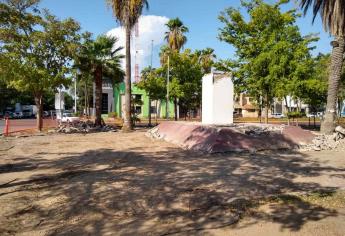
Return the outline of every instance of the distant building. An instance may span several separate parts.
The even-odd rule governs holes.
[[[235,100],[234,107],[235,115],[242,117],[255,118],[259,116],[260,109],[259,108],[255,103],[252,97],[245,95],[247,94],[242,93],[239,95],[235,96]]]
[[[113,85],[110,79],[104,78],[102,86],[102,114],[108,114],[111,112],[115,112],[117,117],[123,118],[125,101],[124,97],[125,93],[125,86],[124,82]],[[132,84],[132,97],[135,97],[135,100],[141,100],[141,104],[135,104],[134,110],[139,118],[148,118],[149,114],[149,109],[151,109],[151,116],[154,120],[154,118],[165,118],[166,114],[166,104],[165,100],[161,100],[157,101],[151,100],[151,104],[149,106],[149,98],[145,90],[140,89],[134,84]],[[173,102],[169,102],[169,117],[172,118],[174,117],[174,106]],[[93,103],[95,108],[95,95]]]
[[[292,99],[289,95],[286,99],[282,100],[274,97],[273,102],[271,107],[270,107],[268,116],[270,117],[274,114],[286,114],[290,111],[295,111],[299,110],[303,113],[309,114],[309,110],[308,105],[303,103],[299,100]],[[259,107],[253,98],[249,96],[244,93],[240,93],[242,94],[235,96],[235,101],[234,105],[235,111],[235,115],[242,117],[252,118],[259,117],[260,111]],[[265,116],[265,112],[263,108],[262,112],[262,116]]]
[[[300,111],[307,114],[309,113],[309,109],[307,104],[305,104],[298,99],[294,99],[290,96],[287,96],[286,99],[281,99],[275,98],[272,105],[271,109],[271,113],[273,114],[278,113],[282,114],[286,114],[290,111]]]

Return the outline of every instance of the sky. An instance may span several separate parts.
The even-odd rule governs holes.
[[[218,19],[219,13],[228,7],[239,7],[241,1],[237,0],[149,0],[149,9],[144,11],[143,17],[139,20],[139,38],[138,43],[132,42],[132,52],[138,51],[137,55],[137,60],[141,69],[151,64],[151,53],[154,68],[159,66],[159,49],[164,43],[164,33],[166,29],[165,23],[172,18],[179,17],[189,29],[187,35],[188,41],[184,48],[201,49],[208,47],[214,48],[218,59],[222,59],[233,58],[235,50],[232,46],[217,39],[219,29],[223,26]],[[114,35],[119,38],[119,44],[124,46],[124,34],[112,14],[112,11],[106,5],[105,0],[42,0],[40,6],[49,9],[51,13],[62,19],[72,17],[80,23],[83,31],[87,31],[91,32],[96,36],[101,34]],[[314,55],[320,53],[329,53],[331,49],[330,42],[333,39],[322,28],[320,17],[318,16],[313,25],[311,13],[297,20],[297,24],[300,28],[302,35],[313,33],[319,33],[320,40],[315,44],[316,48],[313,52]],[[298,5],[292,1],[282,9],[287,10]],[[138,50],[134,48],[137,43]],[[274,2],[273,0],[269,0],[266,2]],[[134,62],[134,55],[131,60]]]

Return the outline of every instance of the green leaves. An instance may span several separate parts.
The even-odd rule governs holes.
[[[157,100],[164,99],[166,94],[166,79],[162,70],[163,69],[156,69],[149,67],[142,69],[141,76],[141,81],[137,84],[138,88],[143,89],[148,93],[149,97],[153,100]]]
[[[229,61],[223,61],[217,66],[229,69],[235,75],[235,90],[238,92],[246,92],[257,98],[264,97],[268,107],[273,97],[282,98],[289,95],[294,96],[301,94],[297,81],[310,79],[312,75],[312,61],[309,44],[317,39],[312,36],[306,37],[302,37],[297,26],[295,24],[298,13],[294,9],[283,13],[280,6],[287,1],[281,1],[272,5],[259,0],[256,1],[242,2],[242,8],[246,11],[246,15],[241,14],[240,10],[232,8],[227,9],[220,15],[219,19],[224,25],[219,34],[219,39],[228,43],[234,46],[236,50],[236,59]]]
[[[165,32],[165,38],[167,41],[169,48],[174,51],[178,51],[179,52],[183,46],[187,41],[187,36],[183,35],[189,31],[188,29],[179,18],[175,18],[168,21],[169,22],[165,25],[168,27],[169,31]]]
[[[62,85],[68,85],[68,76],[73,55],[79,42],[79,36],[78,32],[80,28],[79,24],[71,19],[60,21],[46,11],[41,14],[39,10],[32,11],[32,8],[24,8],[24,6],[31,7],[38,1],[8,1],[9,4],[0,3],[0,18],[1,24],[0,31],[1,53],[1,61],[0,66],[9,87],[13,87],[20,91],[29,91],[36,95],[41,95],[48,90],[53,90]]]
[[[102,68],[102,74],[110,79],[114,82],[121,82],[124,77],[124,73],[121,67],[121,60],[125,57],[121,52],[124,48],[116,46],[118,39],[114,37],[108,37],[104,35],[99,36],[94,40],[90,39],[91,35],[87,34],[84,37],[84,43],[79,47],[75,57],[75,63],[74,67],[79,69],[83,73],[85,73],[92,76],[97,68]]]

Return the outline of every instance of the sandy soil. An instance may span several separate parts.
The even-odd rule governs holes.
[[[298,153],[285,152],[246,154],[206,154],[182,150],[171,144],[146,138],[144,130],[131,133],[103,133],[86,135],[78,134],[69,135],[57,134],[29,137],[0,139],[0,235],[257,235],[345,235],[345,184],[345,153],[337,151]],[[316,196],[317,201],[309,201],[305,196]]]

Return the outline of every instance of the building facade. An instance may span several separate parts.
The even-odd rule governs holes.
[[[134,110],[139,118],[149,118],[149,109],[151,109],[151,116],[154,120],[154,118],[166,118],[166,100],[150,100],[148,95],[146,91],[138,88],[135,84],[132,84],[132,94],[133,100],[137,101],[141,101],[141,103],[134,103]],[[113,88],[113,92],[112,96],[114,108],[111,112],[115,112],[117,117],[123,117],[125,104],[125,85],[122,81],[122,83],[116,84]],[[169,102],[169,117],[174,119],[174,106],[173,102]]]
[[[255,103],[252,97],[245,95],[247,94],[241,93],[240,95],[236,95],[234,99],[235,100],[234,105],[235,116],[236,115],[241,117],[252,118],[256,118],[259,116],[260,110],[256,104]]]

